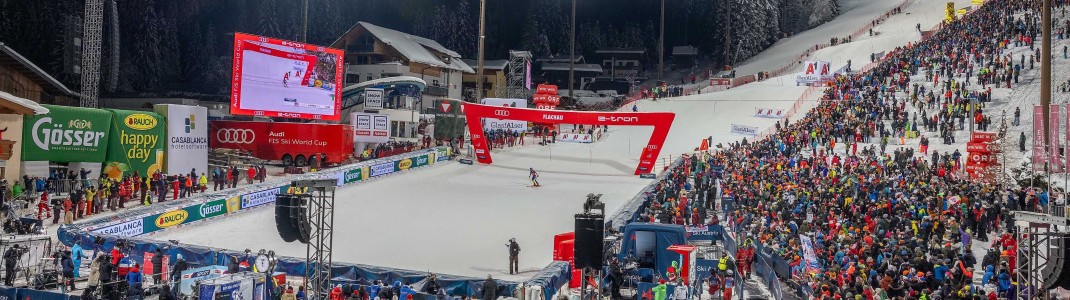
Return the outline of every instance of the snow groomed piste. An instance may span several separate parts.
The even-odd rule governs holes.
[[[247,186],[230,191],[213,193],[186,199],[161,203],[161,206],[148,207],[80,224],[62,226],[57,234],[60,241],[66,245],[81,244],[87,249],[110,249],[121,240],[131,247],[130,257],[135,261],[140,262],[145,259],[144,254],[163,248],[170,257],[180,253],[192,265],[225,265],[228,257],[244,255],[242,252],[187,244],[173,244],[169,242],[146,238],[161,232],[225,217],[231,217],[259,208],[270,207],[275,195],[283,191],[292,180],[311,179],[337,179],[340,186],[357,184],[389,175],[445,164],[449,161],[450,154],[447,148],[440,147],[429,150],[355,164],[333,169]],[[334,274],[358,274],[363,278],[372,278],[389,282],[400,280],[407,282],[421,282],[428,272],[335,262]],[[462,294],[475,294],[477,285],[482,283],[483,278],[439,275],[438,280],[447,290]],[[281,257],[277,270],[291,274],[304,274],[304,257]],[[506,283],[500,287],[502,293],[511,293],[516,283]],[[101,246],[93,242],[96,237],[102,237],[105,241]],[[544,280],[559,281],[551,276],[545,276]],[[260,208],[254,212],[271,212]],[[279,238],[275,235],[260,238]]]

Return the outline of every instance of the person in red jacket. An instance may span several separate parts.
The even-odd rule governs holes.
[[[49,195],[47,191],[44,191],[41,196],[40,202],[38,204],[38,211],[37,216],[39,220],[43,220],[42,215],[47,214],[47,218],[51,218],[51,211],[48,202]]]
[[[177,178],[173,179],[172,180],[172,189],[173,199],[179,199],[179,192],[180,186],[179,181]]]
[[[343,297],[341,287],[340,285],[336,285],[331,291],[329,295],[329,300],[344,300]]]
[[[247,182],[248,184],[252,184],[253,183],[257,173],[256,168],[252,166],[250,166],[247,170]]]

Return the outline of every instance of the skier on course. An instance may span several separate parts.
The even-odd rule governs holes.
[[[529,168],[529,173],[530,179],[532,182],[532,186],[535,187],[539,187],[540,185],[538,181],[537,182],[538,174],[533,168]]]
[[[284,75],[283,80],[284,87],[288,87],[288,81],[290,76],[290,72],[286,72]]]

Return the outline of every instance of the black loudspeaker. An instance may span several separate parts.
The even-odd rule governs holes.
[[[1045,289],[1053,289],[1057,287],[1070,288],[1070,241],[1068,236],[1052,236],[1049,240],[1048,257],[1046,266],[1042,272],[1043,283],[1042,287]]]
[[[602,257],[604,234],[604,216],[600,215],[582,214],[576,214],[575,219],[574,261],[576,269],[590,268],[601,269],[603,265],[603,257]]]
[[[298,239],[298,230],[296,226],[292,221],[291,212],[293,205],[293,195],[280,194],[276,196],[275,207],[275,218],[277,229],[282,239],[287,242],[291,242]]]
[[[312,229],[308,215],[308,211],[309,199],[308,195],[298,195],[293,198],[293,207],[291,211],[291,217],[298,234],[297,239],[303,243],[309,243],[311,230]]]

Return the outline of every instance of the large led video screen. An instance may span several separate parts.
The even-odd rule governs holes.
[[[343,84],[343,50],[241,33],[235,33],[234,45],[231,105],[231,114],[336,121],[340,120],[341,91]]]

